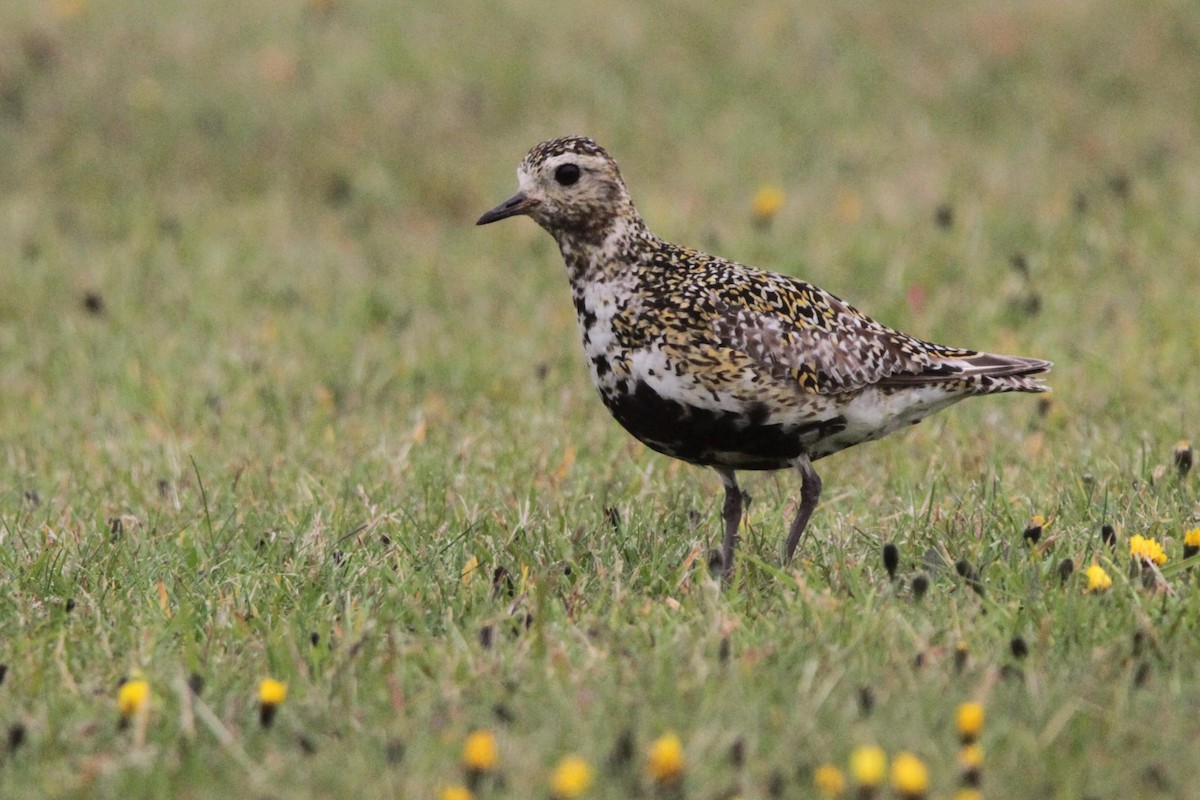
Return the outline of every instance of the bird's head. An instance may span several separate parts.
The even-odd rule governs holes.
[[[556,237],[602,237],[618,217],[637,216],[615,161],[589,137],[565,137],[540,143],[525,156],[517,170],[519,191],[506,201],[481,216],[476,224],[483,225],[516,215],[527,215]]]

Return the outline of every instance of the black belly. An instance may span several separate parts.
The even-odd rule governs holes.
[[[764,404],[753,404],[743,412],[716,411],[697,407],[662,397],[640,380],[631,391],[602,395],[605,404],[619,423],[636,438],[660,453],[699,465],[756,470],[784,469],[805,450],[805,444],[842,430],[846,421],[840,417],[804,425],[766,424],[770,409]]]

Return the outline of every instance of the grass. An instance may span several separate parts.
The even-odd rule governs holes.
[[[200,3],[146,9],[127,0],[16,0],[0,8],[0,443],[0,664],[0,723],[11,737],[0,764],[3,797],[431,796],[462,779],[457,759],[470,729],[496,731],[500,774],[479,796],[546,796],[551,767],[571,751],[593,764],[596,798],[652,791],[641,764],[651,739],[674,729],[684,744],[688,798],[810,796],[813,768],[870,742],[923,757],[938,796],[951,796],[957,780],[954,709],[968,699],[986,704],[984,794],[995,797],[1186,796],[1200,777],[1193,751],[1200,705],[1194,576],[1181,561],[1182,532],[1199,524],[1196,475],[1177,476],[1171,448],[1197,433],[1195,288],[1200,280],[1199,61],[1200,19],[1188,3],[851,4],[624,8],[531,1],[458,10],[424,2]],[[663,236],[812,279],[889,323],[939,341],[1054,359],[1052,403],[1017,397],[974,400],[895,438],[822,461],[826,492],[796,564],[781,566],[778,549],[799,487],[792,475],[749,476],[751,504],[736,583],[720,588],[703,567],[719,535],[719,481],[643,450],[608,419],[587,381],[561,266],[551,240],[527,221],[474,230],[474,217],[511,193],[515,163],[539,138],[587,132],[613,150],[650,225]],[[1124,541],[1136,532],[1162,540],[1169,555],[1160,592],[1129,576]],[[118,727],[117,685],[137,673],[152,685],[146,726]],[[289,684],[272,728],[259,726],[256,687],[268,675]],[[766,184],[781,186],[787,201],[767,229],[752,224],[750,198]],[[1085,595],[1082,569],[1096,560],[1115,580],[1106,595]],[[1021,538],[1033,513],[1053,519],[1035,548]],[[888,580],[880,555],[885,542],[899,547],[899,579]],[[635,752],[628,769],[607,762],[626,736]],[[961,559],[978,571],[979,593],[954,568]],[[1101,544],[1102,524],[1120,531],[1115,552]]]

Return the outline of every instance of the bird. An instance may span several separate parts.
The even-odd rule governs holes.
[[[537,143],[518,164],[518,192],[477,219],[480,226],[524,214],[555,238],[565,265],[591,378],[607,410],[631,435],[656,452],[718,472],[724,488],[722,549],[712,557],[714,572],[731,577],[745,499],[736,472],[793,469],[801,475],[800,501],[784,542],[784,562],[790,562],[820,498],[823,484],[812,462],[903,429],[967,397],[1008,392],[1048,392],[1042,377],[1053,365],[1047,360],[994,354],[932,343],[883,325],[836,296],[798,278],[756,268],[666,241],[651,232],[634,204],[615,160],[590,137],[568,136]]]

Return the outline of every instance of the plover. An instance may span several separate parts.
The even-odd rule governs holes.
[[[565,262],[591,376],[606,407],[627,431],[654,451],[716,470],[725,486],[721,572],[730,575],[744,505],[735,471],[795,468],[802,478],[799,506],[787,536],[783,556],[790,561],[820,497],[822,484],[812,462],[849,447],[884,437],[972,395],[1048,391],[1038,377],[1052,366],[1045,360],[992,354],[930,343],[880,324],[832,294],[799,279],[762,270],[667,242],[651,233],[633,203],[614,159],[590,138],[572,136],[539,143],[524,157],[517,171],[519,192],[478,219],[480,226],[517,215],[529,216],[555,238]]]

